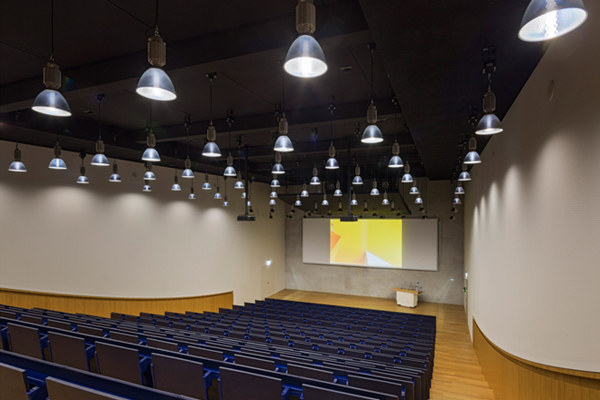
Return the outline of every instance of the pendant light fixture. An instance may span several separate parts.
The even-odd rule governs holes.
[[[142,96],[153,100],[162,101],[171,101],[177,98],[174,87],[168,75],[162,68],[166,63],[166,45],[160,35],[158,24],[158,15],[159,7],[158,0],[156,0],[155,11],[154,35],[148,38],[147,55],[148,62],[151,66],[140,78],[138,82],[136,92]]]
[[[14,153],[14,160],[10,165],[8,170],[11,172],[27,172],[26,168],[23,162],[21,162],[21,151],[18,147],[18,143],[17,141],[13,155]],[[15,116],[17,133],[19,128],[18,121],[19,117],[18,112]],[[16,137],[19,137],[18,133]]]
[[[212,188],[209,182],[209,177],[208,173],[205,173],[205,181],[202,187],[202,190],[212,190]]]
[[[227,158],[227,166],[224,172],[224,176],[227,177],[234,177],[236,176],[236,172],[234,167],[233,166],[233,157],[230,151],[229,154]],[[233,118],[232,111],[228,110],[227,122],[229,127],[229,147],[231,150],[231,126],[233,122]]]
[[[293,144],[288,136],[289,127],[287,119],[285,113],[285,85],[284,87],[285,79],[285,74],[282,68],[282,93],[281,114],[277,113],[278,119],[278,128],[279,136],[276,141],[274,147],[274,151],[281,152],[290,152],[294,151]]]
[[[301,197],[309,197],[309,194],[307,190],[307,186],[305,182],[303,185],[303,189],[301,193]]]
[[[227,177],[224,177],[224,191],[223,202],[223,206],[225,207],[229,206],[229,204],[227,198]]]
[[[462,186],[462,182],[458,182],[457,185],[457,186],[454,192],[455,195],[464,195],[465,193],[465,191],[463,187]]]
[[[152,171],[152,164],[148,162],[146,164],[145,162],[146,170],[146,171],[144,175],[144,180],[149,180],[147,181],[156,180],[156,176],[155,175]]]
[[[320,185],[320,181],[318,175],[318,171],[316,167],[314,168],[313,169],[313,177],[311,178],[310,185],[317,186],[315,185]]]
[[[342,195],[342,191],[340,189],[340,184],[339,179],[336,183],[336,188],[334,192],[334,196],[337,197],[341,197]]]
[[[270,194],[270,198],[277,198],[278,196],[277,192],[274,189]]]
[[[335,147],[333,143],[333,118],[335,109],[335,97],[330,95],[330,102],[328,108],[330,112],[331,117],[330,121],[330,125],[331,143],[329,149],[329,159],[327,160],[325,168],[328,169],[339,169],[339,164],[335,157],[336,155],[336,151]]]
[[[192,177],[192,179],[190,189],[190,194],[189,192],[188,199],[191,200],[195,200],[196,198],[196,196],[194,192],[194,181]]]
[[[121,181],[120,175],[118,173],[118,168],[117,164],[116,159],[113,159],[112,172],[114,172],[110,175],[109,182],[116,183],[120,183]],[[113,140],[115,147],[116,145],[116,134],[114,134],[113,136]]]
[[[408,163],[404,165],[404,170],[405,174],[403,176],[401,180],[401,182],[405,184],[412,183],[413,183],[413,178],[411,174],[410,173],[410,166]]]
[[[356,193],[353,192],[352,194],[351,205],[354,206],[358,205],[358,203],[356,197]]]
[[[461,203],[461,199],[459,197],[455,197],[453,200],[453,204],[456,205],[460,205]]]
[[[521,27],[518,35],[521,40],[529,42],[536,42],[548,40],[564,35],[574,30],[584,23],[588,15],[582,0],[532,0],[526,10],[521,23]]]
[[[155,148],[156,144],[156,139],[152,129],[152,103],[150,103],[150,119],[147,123],[147,128],[146,126],[147,134],[147,148],[144,152],[142,156],[142,161],[151,162],[156,163],[161,161],[160,156],[158,152]]]
[[[151,192],[152,190],[151,191],[151,186],[149,185],[149,181],[147,180],[144,181],[145,183],[142,190],[144,192]]]
[[[303,78],[312,78],[320,76],[326,72],[328,68],[323,51],[316,39],[312,35],[316,29],[316,9],[312,0],[299,0],[296,10],[296,29],[300,36],[293,42],[288,51],[284,65],[285,72],[293,76]]]
[[[43,69],[43,82],[46,87],[36,98],[32,106],[32,110],[44,114],[53,116],[64,117],[71,116],[71,112],[68,104],[66,100],[58,90],[61,86],[61,72],[59,66],[55,63],[54,54],[54,1],[51,0],[51,50],[50,59]]]
[[[399,155],[400,153],[400,146],[397,139],[398,139],[397,119],[398,101],[396,97],[394,97],[393,102],[396,106],[396,110],[394,116],[394,122],[395,140],[392,147],[392,155],[393,155],[388,164],[388,168],[400,168],[404,166],[403,161]]]
[[[181,188],[178,182],[177,170],[175,170],[174,180],[174,184],[172,186],[171,190],[174,191],[181,191]]]
[[[225,207],[229,206],[229,203],[227,199],[227,198],[226,194],[224,197],[223,206]]]
[[[385,191],[383,196],[382,205],[389,205],[390,201],[389,203],[387,192],[388,191]]]
[[[77,179],[76,183],[79,184],[89,184],[89,181],[86,175],[86,171],[84,163],[84,158],[85,160],[86,155],[84,151],[79,152],[79,157],[81,158],[80,171],[80,175]]]
[[[378,189],[377,186],[377,180],[375,179],[373,179],[373,187],[370,193],[371,196],[378,196],[380,194]]]
[[[357,164],[355,168],[355,176],[353,179],[352,184],[355,185],[363,185],[363,181],[360,175],[361,170],[360,169],[359,165]]]
[[[477,141],[474,135],[469,139],[469,143],[468,145],[469,151],[465,157],[464,162],[464,164],[470,165],[474,164],[478,164],[482,162],[482,161],[478,152],[476,151],[477,147]]]
[[[296,196],[296,200],[294,204],[294,205],[300,207],[298,206],[302,206],[302,203],[300,199],[300,195],[298,195]]]
[[[184,163],[184,169],[182,173],[182,178],[194,178],[194,173],[191,167],[191,161],[189,155],[189,145],[190,141],[189,134],[189,130],[191,126],[191,117],[187,114],[184,121],[184,127],[186,131],[186,159]]]
[[[485,114],[478,123],[475,133],[479,135],[491,135],[499,133],[503,131],[502,123],[494,113],[496,106],[496,97],[494,93],[491,89],[492,73],[496,71],[495,61],[492,57],[485,67],[484,73],[487,73],[488,83],[488,90],[484,96],[483,103],[483,110]],[[489,53],[495,53],[495,50],[486,49]]]
[[[410,188],[409,193],[411,195],[419,195],[420,193],[416,185],[416,182],[413,182],[413,186]]]
[[[91,165],[98,166],[110,166],[109,162],[106,156],[103,154],[105,149],[101,134],[101,103],[104,98],[104,93],[96,96],[98,103],[98,130],[99,136],[98,140],[95,145],[96,153],[92,159]]]
[[[241,173],[239,170],[237,173],[237,180],[234,186],[234,189],[239,189],[243,190],[244,188],[244,184],[241,178]]]
[[[54,157],[51,161],[49,165],[49,169],[58,170],[66,170],[67,166],[63,159],[61,157],[61,148],[58,139],[58,133],[57,135],[57,139],[56,144],[54,148]]]
[[[369,212],[368,207],[367,201],[365,199],[364,204],[363,213],[367,213]]]
[[[325,185],[323,185],[323,195],[322,206],[329,206],[329,203],[327,199],[327,195],[325,189]]]
[[[416,199],[415,197],[415,204],[423,204],[423,201],[421,197],[417,197]]]
[[[383,136],[381,131],[376,124],[377,122],[377,111],[376,107],[374,103],[374,88],[373,84],[374,80],[374,55],[376,47],[374,43],[370,43],[368,46],[371,53],[371,101],[367,111],[367,121],[368,125],[366,129],[364,130],[361,141],[370,144],[379,143],[383,141]]]
[[[285,174],[285,171],[281,163],[281,154],[279,153],[275,153],[275,165],[274,165],[272,170],[272,174],[277,175]]]
[[[393,213],[396,211],[395,206],[395,202],[393,201],[392,200],[391,205],[390,212]]]
[[[464,163],[462,165],[462,171],[459,176],[458,181],[463,181],[461,182],[467,181],[471,181],[471,179],[472,179],[470,174],[467,170],[468,166]]]
[[[220,187],[218,183],[218,175],[217,178],[216,191],[214,195],[214,199],[219,200],[223,197],[222,196],[220,192]]]
[[[243,192],[241,196],[242,199],[246,199],[246,192]]]
[[[274,174],[273,179],[270,184],[271,189],[272,188],[276,188],[280,187],[280,183],[278,179],[277,179],[275,175]]]
[[[216,129],[213,125],[213,82],[217,75],[216,73],[210,73],[206,75],[210,82],[210,120],[209,125],[207,131],[207,142],[204,147],[202,155],[208,157],[220,157],[221,155],[220,149],[216,143],[217,134]]]
[[[273,206],[276,205],[276,200],[273,198],[272,197],[269,201],[269,205]]]

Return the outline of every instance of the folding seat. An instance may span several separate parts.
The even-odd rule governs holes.
[[[146,341],[147,346],[152,347],[158,348],[175,352],[179,352],[180,351],[179,347],[177,343],[173,341],[161,340],[156,339],[154,338],[148,337],[147,336]]]
[[[39,387],[32,388],[27,379],[26,370],[14,367],[6,364],[0,363],[0,392],[2,400],[29,400],[42,397],[45,398],[45,396],[37,396],[42,394]]]
[[[271,371],[275,371],[276,369],[274,361],[261,359],[253,357],[246,356],[236,352],[234,359],[235,364],[244,365],[267,370]]]
[[[221,367],[219,371],[219,378],[222,396],[222,400],[282,400],[282,381],[279,379],[258,374]]]
[[[367,397],[354,394],[346,393],[339,391],[314,386],[310,385],[302,385],[303,399],[306,400],[374,400],[378,398],[374,397]]]
[[[146,370],[149,362],[148,358],[144,357],[140,358],[138,351],[133,349],[100,342],[96,342],[96,356],[99,374],[137,384],[143,384],[143,374]]]
[[[302,365],[292,364],[288,363],[287,368],[287,374],[294,375],[314,379],[329,382],[334,382],[334,375],[332,372],[311,367],[307,365]]]
[[[217,351],[199,347],[192,346],[188,346],[187,351],[188,349],[188,354],[208,359],[219,361],[223,361],[224,356],[222,352]]]
[[[49,327],[61,329],[68,331],[72,331],[72,325],[66,320],[62,321],[53,319],[48,319],[47,321]]]
[[[25,314],[22,314],[21,317],[21,321],[39,325],[43,325],[43,319],[38,316],[29,315]]]
[[[43,360],[45,359],[43,350],[47,345],[47,335],[40,336],[38,329],[28,327],[14,324],[8,322],[8,334],[11,351],[28,356]]]
[[[129,343],[134,344],[139,344],[139,340],[138,336],[134,335],[127,334],[116,331],[111,331],[110,333],[110,337],[111,339]]]
[[[126,400],[125,398],[102,392],[82,386],[50,377],[46,377],[46,384],[49,397],[53,400],[83,400],[81,399],[90,400]]]
[[[10,319],[15,320],[17,319],[17,315],[15,312],[4,310],[0,310],[0,318]]]
[[[84,339],[78,337],[52,332],[48,333],[50,356],[52,362],[86,371],[90,371],[89,359],[93,357],[95,346],[86,346]]]
[[[152,354],[152,364],[155,387],[157,389],[202,400],[208,399],[207,384],[207,380],[210,379],[210,373],[204,373],[203,364],[179,358],[158,354]]]
[[[102,329],[95,328],[80,324],[78,324],[77,327],[77,332],[86,335],[98,337],[104,337],[104,333],[103,333]]]

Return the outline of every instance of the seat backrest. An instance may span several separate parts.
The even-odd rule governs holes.
[[[87,335],[99,337],[103,337],[103,331],[100,329],[87,326],[82,324],[78,324],[77,328],[77,332]]]
[[[37,316],[27,315],[23,314],[22,316],[21,314],[21,320],[24,322],[26,322],[41,325],[43,324],[42,318],[41,318]]]
[[[302,385],[303,399],[306,400],[376,400],[376,398],[362,396],[329,389],[317,387],[310,385]]]
[[[287,367],[288,369],[288,374],[293,375],[315,379],[329,382],[333,382],[334,376],[332,372],[309,367],[307,366],[302,366],[288,363]]]
[[[12,319],[16,320],[17,316],[16,317],[16,313],[10,311],[2,310],[0,312],[0,318]]]
[[[170,341],[165,341],[152,338],[148,338],[146,339],[147,343],[147,346],[152,347],[158,348],[171,351],[177,352],[179,351],[179,347],[177,343]]]
[[[153,376],[154,382],[157,389],[202,400],[206,400],[206,390],[203,377],[204,373],[203,364],[179,358],[158,354],[152,354]]]
[[[401,397],[402,387],[401,383],[394,383],[387,381],[377,379],[373,379],[360,376],[356,375],[348,375],[348,385],[353,387],[357,387],[370,390],[391,394],[396,396]]]
[[[139,362],[139,355],[137,350],[127,348],[100,342],[95,342],[99,373],[103,375],[137,384],[142,384]]]
[[[110,337],[111,339],[134,344],[139,344],[139,340],[138,336],[123,333],[115,331],[111,331],[110,333]]]
[[[218,351],[192,346],[188,346],[188,353],[191,355],[199,356],[200,357],[219,361],[223,361],[223,353]]]
[[[281,379],[274,378],[252,373],[222,367],[219,371],[220,375],[222,394],[222,400],[237,400],[241,399],[248,400],[281,400],[282,386]]]
[[[48,325],[49,327],[61,329],[71,331],[72,327],[70,323],[68,322],[59,321],[51,319],[48,319]]]
[[[47,376],[46,383],[49,397],[53,400],[126,400],[125,398],[117,396],[91,389],[78,385]]]
[[[12,351],[21,354],[43,360],[43,353],[39,339],[39,333],[38,329],[28,327],[9,323],[7,323],[8,329],[10,345]]]
[[[0,392],[3,400],[29,400],[27,393],[30,389],[25,370],[11,366],[6,364],[0,363]]]
[[[271,371],[275,371],[275,362],[268,360],[264,360],[252,357],[241,355],[243,354],[235,353],[234,363],[242,365],[250,366]]]
[[[85,350],[85,342],[83,338],[76,337],[53,332],[49,332],[48,334],[51,359],[53,363],[64,365],[82,370],[89,371],[89,366]]]

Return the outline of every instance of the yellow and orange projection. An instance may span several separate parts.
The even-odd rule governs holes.
[[[332,219],[330,223],[330,263],[335,264],[387,267],[392,268],[402,268],[402,220],[360,220],[356,222],[343,222]]]

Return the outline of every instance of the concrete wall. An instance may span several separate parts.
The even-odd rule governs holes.
[[[286,220],[285,230],[286,288],[304,290],[391,298],[395,296],[392,287],[401,285],[405,282],[419,282],[425,293],[420,297],[421,301],[455,304],[463,304],[463,220],[461,207],[455,221],[449,220],[453,197],[451,184],[447,181],[433,181],[421,186],[421,190],[426,187],[425,199],[427,206],[427,216],[439,218],[442,223],[439,271],[435,272],[400,270],[309,264],[302,263],[302,246],[301,227],[302,213],[297,212],[291,220]],[[420,216],[414,204],[409,204],[415,215]],[[413,196],[407,196],[407,201],[414,201]],[[338,204],[336,200],[330,204]]]
[[[244,210],[240,191],[233,189],[234,179],[227,180],[230,207],[223,207],[222,202],[213,199],[214,191],[208,192],[200,190],[204,177],[197,175],[195,182],[197,201],[188,200],[190,180],[180,179],[182,192],[171,192],[174,169],[153,167],[158,179],[152,183],[152,193],[142,193],[144,167],[141,163],[118,161],[122,183],[108,183],[111,167],[90,167],[91,156],[86,159],[90,185],[76,185],[80,161],[76,153],[62,152],[69,169],[65,171],[48,170],[48,165],[53,153],[52,149],[20,145],[28,172],[23,174],[7,172],[15,144],[0,141],[0,287],[54,293],[120,297],[180,297],[233,291],[236,304],[263,298],[285,288],[284,247],[284,213],[279,211],[272,220],[268,218],[268,184],[252,184],[252,198],[257,221],[253,223],[236,222],[236,216]],[[224,194],[223,181],[220,177],[221,191]],[[209,179],[215,186],[216,176]]]
[[[473,181],[466,186],[465,235],[465,263],[469,273],[469,323],[475,318],[480,329],[492,342],[506,352],[534,362],[559,367],[600,372],[600,179],[600,51],[600,2],[586,1],[590,17],[581,28],[561,38],[554,40],[503,121],[505,131],[492,138],[482,155],[483,163],[472,171]],[[554,95],[550,101],[551,81],[555,84]]]

